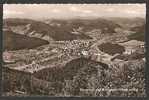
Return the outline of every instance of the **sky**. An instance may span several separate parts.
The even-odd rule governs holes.
[[[4,4],[3,9],[3,18],[24,18],[37,19],[41,19],[46,18],[44,19],[54,18],[58,18],[58,19],[62,18],[66,18],[85,17],[91,18],[98,17],[142,17],[144,18],[146,14],[146,5],[144,4]]]

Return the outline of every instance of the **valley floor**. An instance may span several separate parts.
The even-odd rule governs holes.
[[[112,55],[100,50],[98,46],[103,43],[101,41],[87,40],[76,40],[72,41],[62,41],[50,43],[51,44],[41,46],[34,49],[28,49],[4,52],[5,61],[3,74],[4,90],[4,95],[33,95],[64,96],[140,96],[145,96],[145,86],[144,72],[145,74],[144,68],[145,62],[143,52],[144,54],[144,47],[140,47],[144,44],[138,42],[138,43],[131,45],[131,42],[115,43],[122,46],[126,49],[130,49],[130,54],[128,50],[128,52],[124,52],[121,54],[117,54]],[[139,48],[135,49],[136,45]]]

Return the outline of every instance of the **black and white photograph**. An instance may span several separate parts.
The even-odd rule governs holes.
[[[2,74],[3,96],[36,96],[69,97],[146,97],[145,88],[145,37],[146,15],[146,4],[141,4],[137,3],[135,4],[3,4],[3,55],[3,67]]]

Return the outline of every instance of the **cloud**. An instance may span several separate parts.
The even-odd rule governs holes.
[[[70,6],[70,10],[76,12],[80,12],[80,9],[76,7],[72,6],[71,8]]]
[[[131,15],[138,16],[136,15],[144,16],[146,14],[145,11],[140,12],[135,10],[125,10],[124,13]]]
[[[88,17],[86,16],[92,17],[90,16],[97,17],[101,17],[105,16],[109,17],[109,16],[123,17],[136,16],[140,17],[144,17],[146,13],[145,10],[145,4],[4,4],[4,18],[5,16],[7,17],[32,18],[51,18],[55,17],[60,18],[58,17],[65,18],[72,18],[77,16],[81,16]]]
[[[5,18],[10,17],[19,16],[24,14],[25,13],[16,11],[8,10],[4,10],[3,13],[3,17]]]
[[[4,12],[3,13],[7,15],[12,15],[13,13],[13,15],[17,14],[21,15],[19,14],[25,14],[23,12],[13,11],[8,10],[4,10]]]
[[[140,12],[134,11],[130,10],[132,11],[125,10],[127,11],[124,12],[131,14],[138,14]]]
[[[58,9],[53,9],[52,12],[55,13],[59,13],[62,12]]]
[[[111,12],[115,11],[117,9],[112,8],[108,8],[107,10],[106,8],[106,11]]]
[[[81,12],[85,13],[90,14],[88,13],[93,13],[93,11],[89,10],[84,10]]]

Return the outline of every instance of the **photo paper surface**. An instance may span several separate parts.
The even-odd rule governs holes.
[[[145,56],[144,37],[145,31],[146,11],[145,4],[4,4],[3,7],[3,68],[2,76],[3,88],[3,96],[40,96],[71,97],[69,96],[78,97],[145,97]]]

